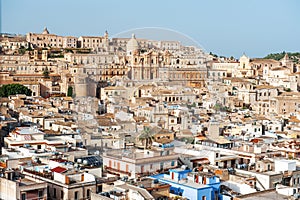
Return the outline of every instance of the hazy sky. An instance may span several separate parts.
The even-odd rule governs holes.
[[[240,57],[244,52],[251,57],[262,57],[271,52],[292,51],[300,51],[300,0],[294,0],[177,0],[149,0],[147,1],[137,0],[43,0],[1,0],[1,32],[25,34],[28,32],[41,32],[46,25],[51,33],[62,35],[72,35],[76,36],[85,35],[103,35],[106,29],[111,36],[127,30],[136,28],[149,27],[158,27],[170,29],[180,32],[196,40],[207,52],[211,51],[219,55]]]

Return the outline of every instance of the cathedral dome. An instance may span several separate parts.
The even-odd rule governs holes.
[[[136,39],[134,34],[132,34],[132,37],[128,42],[126,46],[126,50],[128,55],[132,55],[132,54],[134,51],[139,49],[139,44],[137,40]]]

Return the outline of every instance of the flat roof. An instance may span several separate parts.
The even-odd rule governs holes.
[[[18,127],[15,129],[15,133],[19,134],[20,135],[27,135],[31,134],[29,135],[38,134],[44,134],[44,133],[36,128],[30,127]]]
[[[270,190],[272,191],[266,191],[254,193],[245,195],[238,197],[238,199],[243,200],[258,200],[256,199],[263,200],[274,200],[281,199],[279,200],[287,199],[287,196],[282,195],[277,193],[275,190]],[[243,197],[244,196],[246,197]]]
[[[20,184],[20,186],[27,186],[32,185],[39,184],[39,182],[36,182],[32,180],[25,178],[21,179],[20,178],[17,182],[21,183]]]
[[[191,182],[190,181],[184,182],[182,181],[178,182],[169,178],[165,177],[161,178],[158,180],[166,183],[167,183],[171,184],[169,185],[176,184],[188,187],[195,189],[208,188],[209,186],[202,184]]]

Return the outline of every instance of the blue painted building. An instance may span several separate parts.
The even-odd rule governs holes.
[[[187,170],[179,168],[180,169],[170,169],[168,174],[161,174],[153,176],[152,177],[160,181],[171,185],[170,189],[170,193],[188,198],[190,200],[218,200],[222,199],[220,193],[220,181],[219,177],[211,173],[201,172],[192,172],[191,170]]]

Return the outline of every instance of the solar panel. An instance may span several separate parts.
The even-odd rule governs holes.
[[[83,160],[87,160],[87,163],[88,165],[99,166],[102,164],[102,160],[100,156],[90,156],[88,157],[84,157],[80,158]]]

